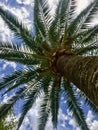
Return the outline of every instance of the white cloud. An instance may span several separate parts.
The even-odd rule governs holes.
[[[88,125],[90,129],[91,130],[98,130],[98,121],[94,119],[95,117],[92,112],[93,111],[89,110],[87,116],[86,120]]]
[[[73,126],[75,129],[77,127],[77,123],[76,122],[72,117],[69,121],[69,125]]]
[[[92,125],[92,122],[94,118],[94,116],[91,110],[89,110],[87,116],[86,121],[89,127]]]
[[[6,103],[7,103],[8,97],[8,95],[6,93],[3,97],[3,101],[1,102]]]
[[[69,117],[67,116],[69,115],[65,115],[62,110],[63,109],[59,109],[59,113],[58,118],[63,120],[65,123],[66,119],[67,121]]]
[[[57,5],[59,1],[60,0],[49,0],[49,4],[51,9],[51,14],[53,15]]]
[[[8,69],[7,68],[8,66],[12,67],[14,70],[15,72],[17,65],[17,64],[13,62],[4,61],[6,62],[3,64],[2,70]]]
[[[89,4],[91,3],[91,0],[84,0],[86,1],[82,0],[77,0],[77,6],[78,4],[77,9],[77,13],[80,13],[81,11],[81,10],[85,9],[88,5]]]
[[[78,126],[76,129],[77,130],[81,130]]]
[[[4,76],[5,78],[5,74],[3,73],[1,75],[0,73],[0,78],[1,80]]]
[[[28,25],[32,22],[30,21],[32,20],[28,19],[29,15],[30,15],[28,11],[25,7],[21,7],[21,9],[19,8],[14,8],[16,7],[12,8],[11,7],[11,12],[21,21],[25,24]]]
[[[93,130],[98,130],[98,121],[96,120],[94,120],[90,129]]]
[[[79,10],[82,9],[86,8],[90,3],[94,1],[95,0],[84,0],[86,1],[81,0],[77,0],[78,4],[78,8]]]
[[[32,0],[15,0],[18,2],[16,3],[28,5],[31,4]]]
[[[26,130],[27,125],[31,123],[30,122],[28,118],[29,117],[25,117],[25,118],[19,130]]]
[[[45,130],[54,130],[53,127],[51,120],[51,117],[50,117],[46,125]]]
[[[8,40],[8,41],[12,41],[11,40],[10,38],[12,37],[11,31],[10,31],[5,23],[1,18],[0,16],[0,40],[1,38],[3,42],[4,40],[4,42]]]

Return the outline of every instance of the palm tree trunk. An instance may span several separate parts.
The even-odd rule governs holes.
[[[83,92],[84,92],[87,97],[97,106],[98,106],[98,57],[96,56],[90,56],[86,57],[80,56],[69,56],[63,55],[65,56],[61,56],[58,60],[56,66],[57,64],[57,68],[60,74],[61,73],[64,77],[65,75],[65,78],[74,84]]]

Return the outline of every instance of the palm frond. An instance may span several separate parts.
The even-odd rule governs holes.
[[[60,39],[60,35],[61,33],[60,32],[64,33],[64,30],[63,32],[61,31],[64,27],[66,18],[66,14],[67,2],[69,1],[64,0],[60,0],[56,9],[54,16],[54,18],[51,24],[49,31],[49,36],[52,41],[54,44],[58,43],[59,37]]]
[[[41,85],[43,89],[44,93],[44,96],[42,101],[41,102],[39,114],[39,119],[38,130],[42,130],[43,129],[44,130],[45,127],[50,113],[50,103],[49,98],[50,100],[49,95],[49,89],[50,87],[49,86],[51,81],[51,77],[52,78],[50,73],[49,73],[44,77],[43,78],[41,82]]]
[[[7,115],[9,111],[13,106],[16,102],[18,100],[20,100],[18,99],[22,97],[25,90],[25,88],[22,88],[18,90],[12,97],[7,100],[7,103],[4,103],[0,105],[0,119],[6,115]]]
[[[39,0],[41,1],[37,0],[36,0],[34,4],[34,14],[35,12],[34,17],[34,21],[35,27],[36,31],[35,29],[36,33],[41,34],[45,37],[49,36],[48,35],[48,32],[50,24],[52,19],[50,13],[49,4],[48,6],[48,1],[46,0]]]
[[[17,130],[19,130],[20,127],[24,119],[24,118],[29,110],[30,110],[35,102],[35,101],[39,96],[40,91],[38,86],[34,87],[33,88],[29,93],[28,96],[26,96],[25,102],[24,102],[21,115],[19,121],[18,125]]]
[[[90,102],[90,98],[89,100],[85,95],[85,101],[86,103],[94,113],[98,115],[98,107],[96,107],[94,103],[91,101]]]
[[[71,19],[71,22],[73,20],[76,14],[76,6],[77,8],[76,2],[77,4],[76,0],[70,0],[69,13],[70,17],[69,15],[69,19]]]
[[[75,50],[75,53],[78,54],[86,54],[88,52],[98,50],[98,46],[96,45],[92,46],[94,45],[90,46],[88,44],[88,46],[81,48]]]
[[[33,65],[31,64],[37,64],[38,62],[34,57],[33,52],[29,51],[31,50],[25,46],[14,45],[14,43],[11,44],[9,43],[0,42],[0,58],[3,59],[10,61],[18,62],[22,64],[31,65],[29,64]]]
[[[66,0],[67,5],[66,8],[66,23],[67,25],[66,30],[67,28],[72,20],[73,20],[74,14],[75,14],[76,2],[75,0]]]
[[[58,43],[59,41],[60,45],[63,40],[63,43],[66,39],[67,31],[67,26],[69,26],[69,24],[72,18],[72,14],[73,15],[75,10],[76,4],[75,0],[60,0],[58,4],[57,8],[55,12],[54,19],[51,24],[49,34],[51,39],[54,40],[54,44]]]
[[[51,23],[52,17],[51,19],[49,4],[48,6],[48,1],[46,0],[40,0],[39,3],[40,14],[38,15],[42,15],[39,17],[41,17],[43,24],[45,27],[45,29],[48,35],[48,33],[49,27]]]
[[[33,51],[35,47],[36,47],[32,36],[30,33],[30,31],[25,27],[24,27],[23,23],[19,22],[20,21],[16,19],[18,18],[14,18],[16,17],[12,15],[9,11],[5,10],[1,7],[0,8],[0,15],[2,18],[6,23],[11,31],[13,31],[16,37],[22,40],[24,40],[22,41],[26,43],[25,44],[31,48]]]
[[[66,38],[69,34],[68,35],[68,30],[67,30],[69,27],[75,16],[74,17],[75,13],[76,5],[76,1],[74,0],[69,0],[66,2],[67,4],[66,12],[65,15],[66,13],[65,18],[65,26],[63,27],[64,29],[63,44],[67,39]],[[64,6],[64,5],[63,4],[63,6]]]
[[[45,74],[46,76],[47,72],[45,72],[41,73],[36,79],[35,77],[33,84],[31,80],[31,83],[28,83],[31,85],[26,87],[25,96],[23,97],[26,97],[25,102],[23,106],[21,117],[20,117],[18,126],[17,130],[19,129],[23,121],[25,116],[30,109],[34,103],[37,97],[39,97],[40,93],[42,90],[42,88],[38,86],[42,85],[41,84],[41,80],[44,76]]]
[[[94,103],[82,92],[80,91],[78,91],[78,96],[81,98],[83,98],[83,100],[90,108],[95,114],[98,114],[98,107],[96,107]]]
[[[97,2],[92,2],[94,3],[89,4],[87,8],[86,8],[73,20],[68,29],[69,30],[67,30],[69,35],[74,34],[75,35],[80,32],[81,32],[81,30],[83,27],[83,23],[85,23],[85,22],[89,16],[92,10],[95,6],[95,3]]]
[[[37,71],[37,68],[36,70],[29,68],[25,70],[19,70],[14,72],[10,75],[7,76],[3,78],[1,83],[0,84],[0,90],[6,88],[8,89],[3,93],[3,95],[8,92],[16,88],[21,85],[25,85],[29,82],[30,82],[36,77],[39,75]]]
[[[45,94],[42,101],[41,102],[39,114],[39,119],[38,130],[44,130],[47,122],[48,120],[48,119],[50,112],[50,104],[48,92],[47,95],[45,92]]]
[[[90,43],[96,40],[94,39],[97,39],[98,33],[98,25],[94,25],[96,26],[90,28],[89,30],[88,28],[88,32],[87,30],[85,36],[83,39],[82,38],[80,43],[83,44]]]
[[[36,34],[40,34],[39,33],[40,30],[43,35],[44,35],[45,31],[45,30],[41,21],[40,22],[39,11],[39,2],[40,1],[36,0],[34,4],[34,22]]]
[[[37,68],[35,69],[29,68],[25,70],[19,70],[14,72],[10,75],[5,77],[4,79],[3,77],[3,80],[0,84],[0,90],[6,88],[8,89],[5,91],[4,91],[3,95],[12,90],[18,87],[19,86],[23,85],[27,87],[28,91],[32,86],[32,85],[29,85],[33,83],[33,85],[33,86],[38,83],[42,77],[48,73],[46,70],[44,70]]]
[[[89,129],[85,120],[84,114],[82,110],[80,105],[79,104],[78,99],[76,97],[76,95],[75,95],[73,90],[72,87],[68,81],[66,81],[68,82],[64,81],[64,90],[65,88],[66,97],[68,108],[73,114],[74,117],[76,121],[81,128],[82,130],[86,129],[84,130],[89,130]]]
[[[76,46],[81,45],[79,46],[84,45],[86,46],[90,44],[95,45],[93,44],[97,43],[98,39],[97,35],[98,37],[98,25],[93,26],[95,27],[91,27],[85,31],[83,31],[79,33],[75,36],[75,38],[76,44],[75,42]]]
[[[61,80],[60,78],[55,78],[52,85],[50,96],[50,107],[52,119],[53,127],[56,128],[57,128],[58,117],[59,103],[60,90],[60,86]]]
[[[49,90],[49,87],[52,81],[52,75],[49,71],[46,75],[47,76],[44,76],[41,83],[41,87],[42,87],[45,94],[47,94]]]
[[[91,21],[93,18],[96,13],[97,15],[98,7],[98,1],[97,0],[93,0],[95,1],[91,3],[92,5],[92,7],[89,13],[88,14],[88,15],[82,27],[82,28],[86,28],[89,24],[90,26]]]

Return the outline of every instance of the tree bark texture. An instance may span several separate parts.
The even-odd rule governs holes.
[[[83,92],[84,92],[87,97],[97,106],[98,106],[98,57],[96,56],[90,56],[86,57],[80,56],[69,56],[63,55],[65,56],[62,56],[58,59],[57,64],[57,68],[59,72],[60,73],[68,80],[74,84]]]

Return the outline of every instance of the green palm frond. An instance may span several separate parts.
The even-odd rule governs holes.
[[[75,38],[77,39],[74,39],[78,42],[76,42],[76,46],[77,46],[81,45],[79,46],[84,45],[86,46],[90,44],[94,45],[96,41],[97,44],[98,39],[97,35],[98,37],[98,25],[96,25],[92,27],[91,28],[86,30],[87,31],[83,31],[77,34]]]
[[[8,43],[0,42],[0,58],[3,59],[10,61],[18,62],[22,64],[25,64],[30,65],[31,64],[32,66],[33,63],[36,64],[38,63],[36,59],[34,58],[33,54],[34,53],[30,51],[30,49],[25,46],[14,45],[16,44],[12,43],[13,44]]]
[[[75,16],[74,17],[75,13],[76,5],[76,1],[74,0],[69,0],[65,3],[67,3],[66,13],[64,14],[66,14],[65,16],[65,20],[64,24],[65,22],[65,26],[63,26],[64,30],[63,42],[65,42],[68,35],[69,35],[67,31],[69,31],[66,29],[68,29]],[[63,4],[63,6],[64,6],[64,5]],[[63,8],[62,7],[62,9],[63,9]],[[61,15],[62,15],[62,14],[61,13]]]
[[[74,34],[75,35],[83,30],[81,30],[83,27],[83,25],[91,13],[91,12],[95,6],[96,5],[95,0],[93,3],[89,4],[87,8],[86,8],[73,20],[68,29],[69,30],[67,30],[69,35]]]
[[[92,42],[96,40],[94,39],[98,40],[97,35],[98,37],[98,25],[95,25],[95,26],[91,28],[87,31],[86,30],[86,34],[84,38],[82,39],[81,40],[81,44],[91,43]]]
[[[7,116],[7,114],[9,111],[13,106],[16,102],[18,100],[24,95],[25,87],[24,88],[20,88],[12,97],[7,100],[7,103],[2,103],[0,106],[0,119],[4,117],[6,114]]]
[[[82,92],[80,91],[78,91],[78,96],[79,96],[81,100],[82,97],[84,101],[90,108],[95,114],[98,114],[98,107],[96,107],[94,103]]]
[[[67,5],[66,8],[66,18],[67,18],[65,22],[68,24],[67,27],[73,19],[73,17],[75,13],[76,5],[76,1],[74,0],[66,0]]]
[[[75,44],[75,47],[82,46],[84,47],[89,45],[90,44],[95,45],[97,43],[98,39],[97,34],[98,36],[98,30],[97,32],[98,25],[96,25],[92,27],[91,28],[86,30],[87,31],[83,31],[79,33],[74,37],[74,41],[73,44]]]
[[[58,33],[59,27],[58,23],[59,19],[59,12],[61,4],[61,2],[59,2],[59,3],[56,10],[54,19],[51,24],[49,30],[49,35],[50,39],[53,44],[52,46],[54,46],[54,42],[56,44],[58,39],[58,35],[59,31]]]
[[[51,24],[49,33],[50,37],[50,39],[54,40],[52,42],[57,45],[58,44],[59,46],[66,41],[67,37],[67,29],[69,25],[69,23],[70,23],[74,13],[75,13],[76,3],[74,0],[63,0],[59,1],[57,8],[55,12],[54,19],[52,23]]]
[[[37,87],[39,86],[35,87],[30,91],[26,97],[25,101],[23,105],[22,111],[19,121],[18,125],[17,130],[19,130],[19,128],[21,125],[23,121],[23,120],[27,113],[31,108],[35,102],[35,101],[39,96],[40,90],[39,92],[39,87]]]
[[[82,28],[86,28],[87,25],[90,25],[91,21],[95,14],[97,14],[98,8],[98,1],[96,0],[95,0],[91,3],[92,5],[92,7],[89,13],[88,14],[88,15],[82,27]]]
[[[58,116],[59,104],[60,92],[60,88],[61,78],[58,79],[57,77],[55,78],[54,79],[51,90],[50,97],[50,105],[52,120],[54,129],[55,128],[57,128]]]
[[[43,90],[43,89],[44,88],[40,87],[42,81],[40,80],[43,79],[43,78],[47,73],[48,72],[45,72],[41,73],[36,79],[35,77],[35,82],[31,83],[33,82],[29,83],[31,85],[27,87],[27,91],[28,90],[26,94],[26,97],[25,102],[23,106],[22,113],[20,117],[17,130],[18,130],[22,123],[24,118],[25,117],[27,113],[30,109],[34,103],[36,99],[40,96]]]
[[[44,35],[45,31],[44,26],[43,28],[43,24],[40,19],[39,14],[39,2],[40,1],[36,0],[34,4],[34,22],[36,34],[42,33],[40,34]]]
[[[0,84],[0,90],[5,89],[3,88],[7,88],[7,89],[3,94],[3,95],[12,90],[16,88],[21,85],[27,86],[25,87],[29,90],[31,87],[29,86],[33,86],[32,85],[30,85],[33,81],[33,84],[34,85],[38,83],[42,77],[48,73],[48,72],[45,71],[47,70],[42,70],[38,68],[35,69],[29,68],[24,70],[19,70],[14,72],[10,75],[9,75],[4,78],[3,79],[3,80]]]
[[[41,35],[48,38],[47,35],[48,37],[48,32],[49,28],[52,18],[51,18],[49,6],[47,0],[36,0],[34,6],[34,13],[35,11],[34,17],[35,27],[36,31],[35,29],[36,33],[41,34],[43,34]]]
[[[84,130],[89,130],[89,129],[86,123],[83,111],[82,112],[81,105],[80,107],[77,97],[76,99],[76,95],[75,95],[71,85],[70,86],[70,82],[66,81],[68,82],[64,81],[64,86],[66,97],[68,108],[73,114],[74,117],[76,121],[81,128],[82,130],[86,129]]]
[[[29,30],[23,25],[24,24],[20,22],[16,19],[18,18],[14,18],[16,17],[12,15],[12,14],[5,10],[1,7],[0,8],[0,15],[4,21],[5,21],[9,28],[9,29],[13,31],[16,37],[24,41],[26,45],[27,45],[32,49],[36,48],[35,47],[34,41],[32,35],[31,35]]]
[[[97,50],[98,52],[98,46],[96,45],[92,46],[88,45],[88,46],[81,48],[75,50],[75,53],[80,55],[81,54],[87,54],[85,53],[95,50],[93,51]]]
[[[52,77],[53,75],[49,72],[45,75],[47,76],[44,76],[41,83],[41,87],[43,88],[45,94],[47,94],[49,90],[50,87],[49,87],[52,81]]]
[[[41,102],[39,114],[39,119],[38,130],[44,130],[47,122],[48,120],[48,119],[50,112],[50,107],[49,94],[47,93],[46,92]]]
[[[66,13],[68,1],[69,0],[65,1],[67,0],[62,0],[60,1],[59,2],[54,15],[54,19],[51,24],[49,32],[50,38],[51,40],[52,38],[52,42],[56,44],[56,42],[57,44],[60,37],[61,39],[60,35],[61,33],[61,37],[64,33],[64,28],[66,25],[65,26],[66,18],[67,13]]]
[[[86,103],[95,114],[98,114],[98,107],[96,107],[94,103],[91,101],[90,102],[90,98],[89,100],[86,96],[83,95],[83,97],[86,97],[84,98]]]
[[[30,68],[29,69],[23,70],[19,70],[14,72],[10,75],[6,76],[0,84],[0,90],[6,88],[8,89],[4,92],[4,94],[16,88],[21,85],[26,85],[27,83],[32,81],[39,76],[39,73],[37,72],[38,71]]]
[[[4,117],[8,112],[11,108],[12,106],[12,104],[1,104],[0,107],[0,118]]]
[[[73,21],[74,17],[74,16],[76,12],[76,6],[77,8],[76,4],[76,0],[70,0],[70,9],[69,7],[70,11],[69,10],[70,19],[72,19]]]
[[[42,87],[44,91],[44,95],[42,101],[41,102],[39,114],[39,119],[38,130],[42,130],[43,129],[44,130],[45,127],[48,120],[48,119],[50,112],[50,101],[49,94],[50,96],[49,88],[50,90],[50,85],[52,82],[52,75],[53,74],[49,73],[44,77],[43,78],[41,82],[41,87]]]

